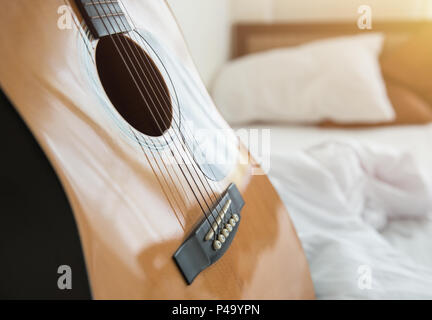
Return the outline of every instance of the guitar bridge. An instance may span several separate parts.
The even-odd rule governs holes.
[[[220,259],[227,250],[232,242],[237,232],[239,224],[241,221],[241,216],[240,212],[245,203],[240,193],[235,184],[231,184],[222,197],[214,206],[211,212],[206,213],[207,217],[203,219],[198,226],[182,244],[175,253],[173,257],[188,284],[191,284],[197,275],[202,271]]]

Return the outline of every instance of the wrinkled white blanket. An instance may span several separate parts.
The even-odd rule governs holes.
[[[269,175],[290,213],[306,253],[310,266],[317,297],[324,299],[340,298],[353,299],[395,299],[432,298],[432,269],[415,262],[407,255],[393,247],[380,233],[389,221],[397,219],[424,220],[429,219],[432,211],[432,194],[429,182],[419,169],[412,157],[408,154],[386,149],[351,143],[328,142],[318,145],[301,152],[297,152],[279,157],[273,154]]]

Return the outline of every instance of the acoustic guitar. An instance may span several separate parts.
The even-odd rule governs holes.
[[[29,128],[46,155],[60,180],[74,214],[78,228],[93,297],[98,299],[314,299],[314,292],[306,258],[288,213],[269,180],[217,111],[199,78],[175,20],[165,2],[154,0],[15,0],[3,1],[0,16],[0,86]]]

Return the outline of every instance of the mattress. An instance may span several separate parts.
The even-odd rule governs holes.
[[[432,221],[428,211],[422,219],[390,219],[383,229],[375,230],[366,225],[360,225],[350,230],[358,221],[354,219],[343,224],[333,223],[333,217],[322,218],[327,214],[318,206],[309,206],[309,202],[313,203],[312,194],[297,194],[291,180],[286,178],[289,167],[294,165],[301,169],[301,165],[297,164],[295,155],[314,146],[331,142],[352,143],[391,150],[411,155],[426,181],[432,181],[432,125],[383,127],[371,129],[333,129],[299,126],[284,126],[254,125],[247,129],[270,130],[270,168],[268,174],[290,213],[308,258],[318,298],[326,299],[335,298],[357,299],[384,298],[393,299],[432,298]],[[373,285],[366,283],[366,291],[360,279],[368,271],[375,276]],[[315,183],[312,178],[300,182],[304,185]],[[330,198],[327,203],[330,209],[333,205]],[[293,171],[287,175],[297,172]]]

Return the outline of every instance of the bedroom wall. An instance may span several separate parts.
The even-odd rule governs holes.
[[[372,8],[373,19],[423,19],[427,17],[432,18],[432,0],[288,0],[168,0],[182,29],[198,69],[206,85],[210,86],[213,78],[222,65],[229,59],[231,39],[230,31],[232,23],[248,21],[290,21],[294,22],[320,20],[320,21],[349,20],[356,21],[359,15],[356,10],[360,5],[367,4]]]
[[[171,7],[182,30],[190,50],[195,63],[205,84],[208,86],[217,70],[228,60],[230,52],[230,28],[231,24],[230,13],[230,0],[167,0]]]
[[[323,21],[346,20],[357,19],[358,15],[357,8],[362,5],[369,5],[372,9],[373,18],[378,20],[391,19],[416,19],[430,17],[432,16],[432,0],[329,0],[297,0],[293,1],[281,0],[231,0],[232,6],[232,17],[234,21],[296,21],[319,20]]]

